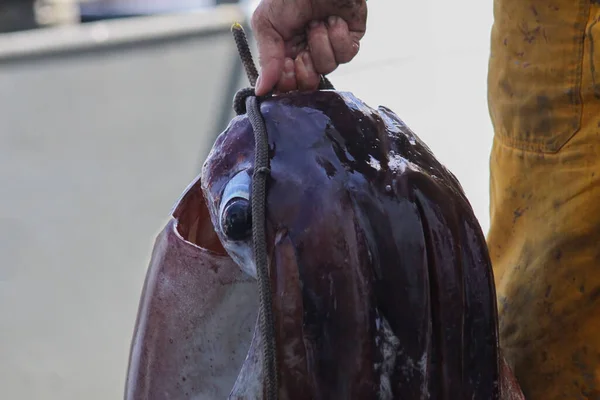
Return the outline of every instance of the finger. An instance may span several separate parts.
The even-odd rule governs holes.
[[[320,74],[327,74],[335,70],[337,66],[332,46],[331,45],[327,28],[324,23],[315,21],[311,23],[307,34],[308,38],[308,44],[312,58],[314,69]]]
[[[258,80],[255,89],[256,95],[261,96],[266,95],[276,85],[280,78],[284,66],[285,54],[285,50],[284,41],[282,37],[273,27],[266,15],[267,10],[259,5],[253,14],[251,21],[251,25],[256,39],[258,50],[260,71]]]
[[[356,39],[359,40],[363,37],[366,31],[367,19],[368,14],[367,3],[366,1],[356,1],[353,7],[348,8],[335,10],[328,15],[338,15],[347,22],[348,27],[349,31],[356,34]]]
[[[290,40],[285,42],[285,56],[294,59],[304,50],[306,49],[306,40],[304,35],[297,35]]]
[[[297,89],[296,75],[295,70],[295,65],[294,61],[290,58],[286,58],[284,63],[284,67],[281,73],[279,81],[276,87],[278,92],[284,93],[292,91]]]
[[[307,51],[302,51],[295,60],[296,72],[296,79],[299,91],[312,91],[318,89],[320,78],[319,74],[315,71],[310,53]]]
[[[335,16],[328,17],[328,35],[331,46],[333,50],[334,56],[337,64],[349,63],[357,54],[359,50],[359,46],[358,41],[355,42],[349,30],[346,22],[342,18]]]

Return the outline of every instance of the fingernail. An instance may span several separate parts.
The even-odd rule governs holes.
[[[294,62],[292,59],[288,58],[285,61],[284,68],[284,72],[286,76],[294,76],[295,72],[295,67]]]
[[[304,52],[302,55],[302,60],[305,66],[305,68],[311,71],[314,69],[313,67],[311,58],[309,53],[308,52]]]
[[[339,17],[335,16],[331,16],[328,18],[328,22],[329,26],[334,26],[339,21]]]
[[[293,62],[290,58],[286,58],[284,65],[284,70],[287,72],[289,72],[293,70],[294,68]]]
[[[258,88],[260,87],[261,83],[262,76],[260,74],[256,82],[255,87]]]
[[[309,25],[311,29],[312,28],[315,28],[319,26],[320,22],[315,20],[314,20],[312,21],[311,21]]]

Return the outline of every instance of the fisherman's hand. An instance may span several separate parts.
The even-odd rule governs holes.
[[[258,45],[260,72],[260,76],[255,89],[258,96],[266,95],[271,90],[286,92],[294,90],[316,90],[319,84],[320,75],[331,73],[341,64],[351,61],[359,52],[359,43],[366,31],[367,8],[366,0],[261,0],[252,17],[252,27]]]

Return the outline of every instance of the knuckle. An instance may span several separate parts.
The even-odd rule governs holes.
[[[264,17],[262,14],[260,9],[256,9],[252,14],[250,22],[252,30],[260,30],[261,26],[264,25]]]
[[[353,46],[344,46],[344,47],[335,52],[335,58],[337,62],[341,64],[350,62],[355,56],[356,54],[353,50]]]
[[[336,53],[336,60],[339,64],[343,64],[347,63],[351,61],[353,57],[350,54],[341,52],[343,53]]]
[[[312,28],[309,32],[308,36],[310,41],[314,42],[318,41],[320,42],[327,39],[329,35],[327,29],[321,25],[322,26],[320,26],[316,28]]]
[[[336,62],[333,58],[329,58],[323,59],[321,59],[317,68],[317,72],[321,74],[328,74],[334,71],[337,67],[338,66]]]
[[[257,31],[261,31],[265,29],[265,28],[269,26],[268,10],[261,4],[256,8],[252,14],[250,19],[250,23],[251,29]]]
[[[342,37],[349,36],[350,34],[348,27],[345,23],[337,23],[337,24],[328,28],[328,32],[330,36],[335,37]]]
[[[316,79],[312,77],[304,79],[298,81],[298,88],[303,91],[311,91],[317,89],[319,84],[319,78],[317,77]]]

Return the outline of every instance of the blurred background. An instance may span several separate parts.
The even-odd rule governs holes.
[[[232,117],[231,100],[236,90],[247,85],[230,31],[231,23],[246,21],[257,2],[203,0],[0,0],[0,400],[102,400],[122,398],[129,348],[140,293],[155,236],[167,220],[173,204],[199,170],[213,142]],[[370,1],[368,29],[358,58],[329,76],[337,89],[352,92],[372,106],[389,106],[428,144],[439,159],[458,176],[486,233],[488,228],[488,160],[492,137],[486,98],[487,63],[492,15],[492,0]]]

